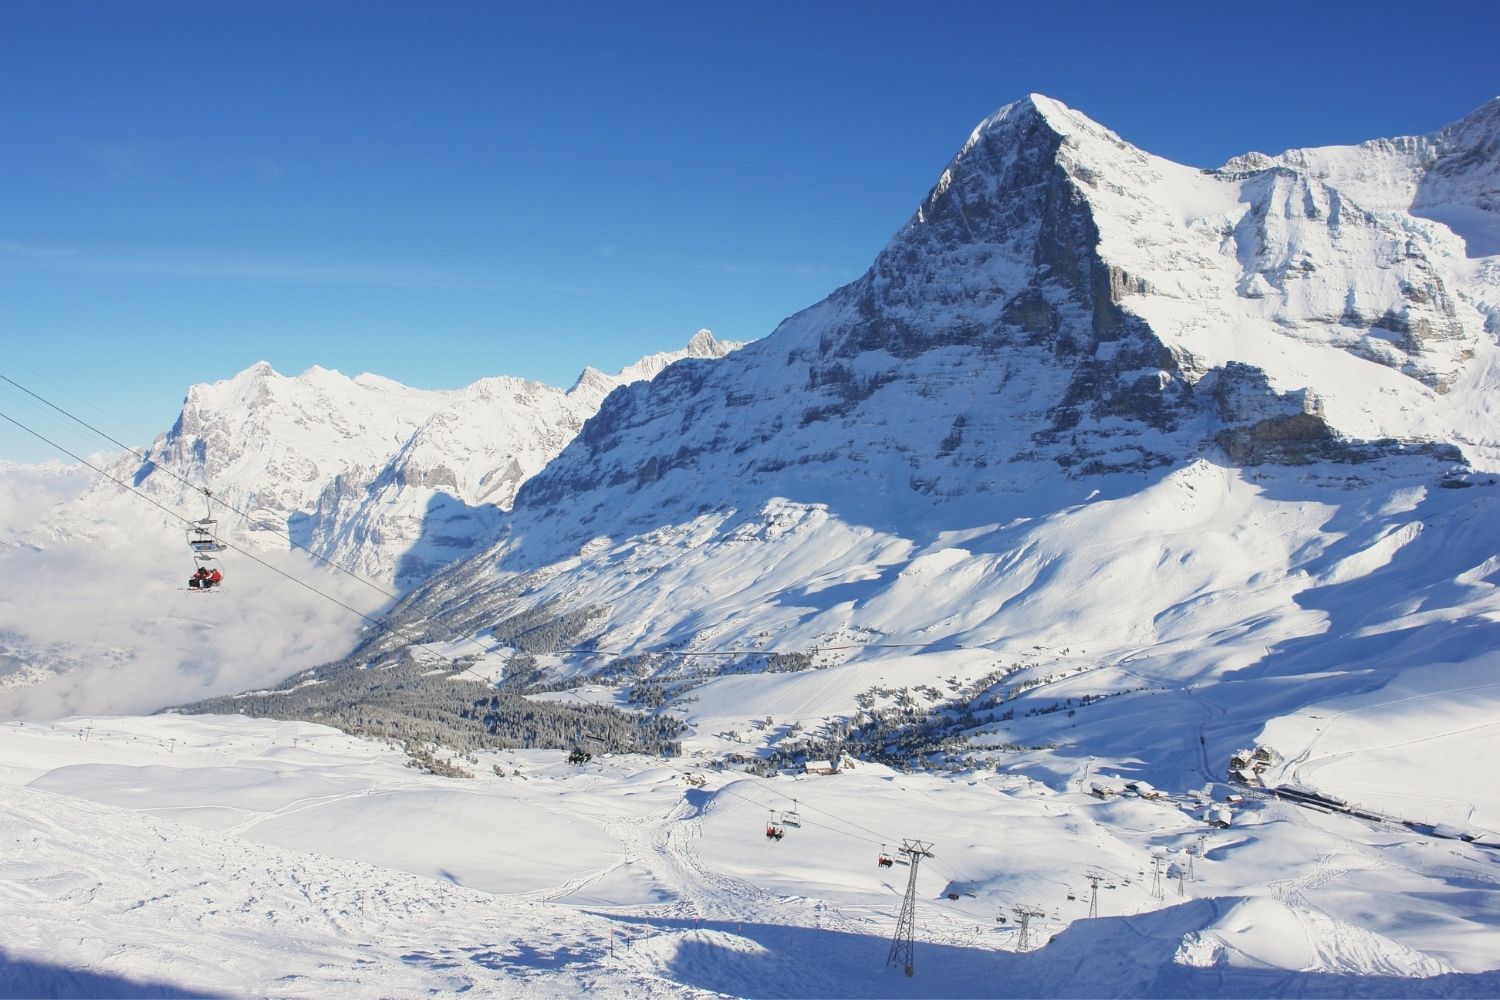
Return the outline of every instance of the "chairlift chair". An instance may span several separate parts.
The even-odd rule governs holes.
[[[191,522],[185,530],[187,544],[195,556],[211,555],[225,550],[228,546],[220,540],[217,530],[217,522],[208,516],[198,521]]]
[[[800,820],[800,816],[797,810],[797,800],[793,799],[793,809],[789,811],[783,811],[780,820],[781,824],[786,827],[800,828],[801,824]]]

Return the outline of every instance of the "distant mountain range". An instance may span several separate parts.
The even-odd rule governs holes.
[[[177,424],[151,446],[145,465],[127,455],[113,470],[151,496],[201,518],[208,506],[192,498],[186,482],[212,489],[215,497],[253,517],[248,521],[215,506],[215,515],[231,538],[256,540],[275,549],[287,542],[265,528],[270,526],[345,568],[405,588],[490,542],[521,484],[561,450],[613,389],[654,376],[677,359],[718,359],[740,345],[718,341],[704,329],[681,350],[650,355],[612,375],[587,367],[569,390],[507,376],[489,377],[457,390],[419,390],[367,373],[352,378],[317,366],[296,377],[282,376],[264,361],[225,381],[190,387]],[[87,499],[119,503],[119,487],[102,482]]]

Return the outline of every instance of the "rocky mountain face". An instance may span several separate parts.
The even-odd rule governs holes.
[[[614,388],[653,377],[678,359],[718,359],[736,347],[700,330],[683,350],[652,355],[612,375],[588,367],[569,390],[511,377],[488,377],[459,390],[422,391],[370,374],[353,377],[315,367],[296,377],[283,376],[262,362],[223,382],[190,387],[176,426],[152,445],[146,465],[123,461],[117,472],[168,505],[200,515],[207,507],[178,476],[213,489],[215,496],[251,516],[245,520],[216,506],[214,514],[229,537],[284,549],[282,532],[326,558],[367,576],[407,586],[490,542],[502,512],[509,509],[520,485],[560,451]],[[118,502],[116,487],[106,484],[93,491],[94,502]]]
[[[676,501],[684,515],[703,502],[698,483],[776,483],[771,492],[820,499],[808,482],[861,482],[899,510],[915,501],[1022,493],[1061,470],[1070,479],[1165,468],[1220,450],[1235,464],[1365,458],[1400,451],[1425,451],[1444,461],[1500,465],[1487,375],[1498,323],[1496,269],[1468,255],[1493,224],[1493,162],[1481,152],[1494,141],[1498,101],[1433,137],[1239,158],[1219,171],[1199,171],[1153,157],[1058,102],[1032,97],[1005,108],[979,126],[910,220],[862,277],[787,322],[724,366],[687,365],[609,401],[576,442],[522,492],[520,507],[544,510],[566,502],[585,536],[648,490],[652,515]],[[1413,203],[1455,204],[1462,194],[1477,221],[1459,230],[1414,213]]]
[[[1000,608],[1013,583],[995,567],[1024,559],[1032,539],[1004,527],[1060,516],[1084,503],[1124,502],[1162,488],[1191,491],[1206,463],[1248,482],[1253,468],[1304,468],[1303,481],[1339,484],[1500,468],[1495,364],[1500,275],[1494,256],[1496,101],[1434,135],[1237,158],[1219,170],[1198,170],[1149,155],[1059,102],[1033,95],[981,122],[914,213],[865,274],[721,363],[687,362],[611,396],[556,459],[521,487],[495,547],[424,590],[417,612],[468,615],[476,626],[502,612],[545,602],[611,609],[597,637],[618,646],[650,640],[694,643],[760,629],[766,634],[828,636],[862,630],[951,634],[978,602]],[[895,618],[868,612],[905,586],[907,568],[942,550],[977,576],[965,598]],[[845,604],[812,596],[841,585],[858,598]],[[988,537],[986,559],[951,539]]]

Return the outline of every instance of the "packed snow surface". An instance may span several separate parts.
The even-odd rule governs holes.
[[[84,718],[0,726],[0,901],[7,933],[0,959],[0,989],[8,995],[438,995],[771,996],[1246,995],[1323,993],[1485,995],[1500,986],[1492,902],[1499,878],[1493,850],[1373,826],[1263,798],[1241,808],[1230,830],[1208,830],[1179,802],[1091,798],[1074,784],[1057,790],[1015,774],[976,772],[943,777],[862,764],[833,776],[759,778],[698,768],[692,755],[670,762],[620,756],[574,768],[556,751],[505,752],[467,763],[473,779],[439,779],[406,769],[400,752],[312,725],[220,717]],[[915,978],[885,964],[909,868],[875,865],[907,836],[930,842],[935,857],[920,864]],[[801,821],[778,842],[764,837],[765,823],[795,810]],[[1021,953],[1014,906],[1039,910],[1028,931],[1034,950]],[[1089,871],[1105,875],[1096,919],[1088,919]],[[1160,898],[1154,892],[1153,855],[1164,856]]]

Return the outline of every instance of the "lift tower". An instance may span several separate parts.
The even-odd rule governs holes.
[[[907,889],[888,957],[887,966],[895,964],[899,958],[907,976],[914,976],[915,907],[918,869],[921,859],[934,857],[931,851],[932,844],[914,840],[906,839],[899,849],[899,853],[906,856],[910,863],[910,872]]]

